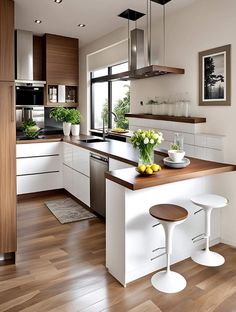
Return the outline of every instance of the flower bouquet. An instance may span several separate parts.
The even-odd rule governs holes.
[[[149,131],[139,129],[133,133],[133,135],[131,138],[131,142],[133,146],[139,150],[139,165],[152,165],[154,161],[154,149],[155,147],[163,142],[163,135],[161,132],[157,132],[157,133],[153,130],[147,130]]]

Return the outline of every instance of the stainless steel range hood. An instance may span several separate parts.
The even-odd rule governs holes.
[[[19,85],[23,84],[25,85],[29,84],[32,85],[37,84],[37,86],[46,84],[46,81],[37,81],[33,80],[33,33],[28,31],[18,30],[16,30],[16,37],[15,35],[16,43],[16,84]]]
[[[148,66],[144,66],[144,30],[136,28],[130,32],[129,29],[129,22],[134,20],[137,24],[137,20],[146,14],[129,9],[126,10],[118,16],[128,20],[128,54],[129,66],[130,70],[125,72],[105,76],[92,79],[92,82],[102,82],[109,81],[126,80],[130,80],[143,79],[162,75],[171,74],[184,74],[185,70],[181,68],[170,67],[165,65],[152,65],[151,62],[151,2],[155,2],[163,6],[163,22],[164,46],[163,48],[165,56],[165,10],[164,5],[172,0],[148,0],[147,11],[147,39],[148,61]]]

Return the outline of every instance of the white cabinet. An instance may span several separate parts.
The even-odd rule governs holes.
[[[87,176],[90,176],[90,153],[88,150],[75,146],[73,146],[72,159],[72,168],[73,168],[77,171]]]
[[[43,143],[39,143],[21,144],[17,144],[16,149],[16,156],[17,158],[28,157],[49,156],[47,155],[59,155],[60,153],[61,146],[61,142],[47,142]]]
[[[53,155],[51,156],[36,157],[28,158],[21,158],[17,159],[17,175],[35,174],[38,173],[53,172],[60,171],[60,165],[61,167],[60,160],[60,156],[58,155]]]
[[[46,142],[43,143],[17,144],[16,150],[17,176],[17,194],[21,194],[44,191],[49,190],[55,189],[59,189],[63,187],[61,164],[61,142]]]
[[[131,165],[124,162],[123,162],[110,158],[109,161],[109,171],[128,168],[135,167]]]
[[[71,144],[63,143],[63,174],[64,188],[70,193],[88,206],[90,206],[90,152],[87,150]]]
[[[73,173],[72,186],[73,184],[73,195],[84,203],[88,206],[90,207],[90,178],[74,170]]]

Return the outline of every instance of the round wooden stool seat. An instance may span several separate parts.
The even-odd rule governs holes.
[[[154,206],[153,206],[149,209],[149,213],[155,218],[165,221],[174,222],[180,221],[186,219],[188,215],[188,211],[184,208],[173,204],[159,204]]]

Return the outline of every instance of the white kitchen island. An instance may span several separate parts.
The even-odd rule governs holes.
[[[204,212],[195,213],[200,210],[189,201],[191,196],[203,193],[219,193],[222,175],[235,175],[235,173],[229,173],[236,170],[236,166],[195,159],[191,159],[191,163],[189,167],[184,169],[171,169],[165,168],[155,176],[145,177],[140,176],[133,168],[117,170],[106,173],[106,266],[110,273],[125,287],[128,283],[166,266],[166,256],[164,255],[154,260],[151,259],[162,253],[161,249],[155,252],[152,251],[165,246],[165,242],[164,231],[161,225],[155,226],[158,222],[154,218],[149,215],[149,208],[154,205],[162,203],[173,203],[182,206],[187,209],[189,213],[188,218],[185,222],[175,229],[173,241],[173,254],[171,258],[172,264],[183,260],[190,257],[193,248],[200,248],[203,244],[203,240],[193,244],[193,238],[204,232],[205,225]],[[221,239],[221,213],[225,212],[213,211],[212,216],[211,241],[211,245],[219,243]],[[161,155],[158,163],[162,163],[161,159]]]

